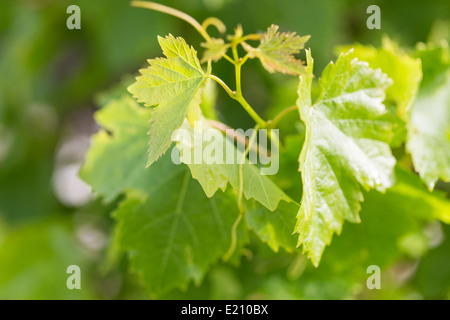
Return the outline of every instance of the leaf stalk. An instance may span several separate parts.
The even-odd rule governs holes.
[[[137,7],[144,8],[164,13],[178,18],[188,23],[196,29],[208,43],[211,41],[211,38],[204,27],[195,19],[191,16],[183,12],[178,10],[158,3],[147,1],[132,1],[131,4],[132,6]]]

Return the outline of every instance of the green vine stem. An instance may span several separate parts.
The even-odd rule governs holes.
[[[164,13],[174,16],[192,25],[203,37],[207,42],[211,42],[211,38],[203,26],[195,19],[189,15],[176,9],[157,3],[146,1],[132,1],[131,4],[132,6],[137,7],[144,8]]]

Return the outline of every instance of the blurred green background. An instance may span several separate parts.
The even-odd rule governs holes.
[[[136,277],[129,272],[127,259],[115,251],[113,239],[114,222],[109,216],[116,203],[106,207],[92,196],[88,187],[76,177],[89,144],[90,137],[97,129],[93,116],[101,92],[109,90],[138,70],[150,58],[162,55],[155,37],[169,33],[183,37],[200,51],[202,40],[194,30],[184,22],[156,12],[130,7],[128,0],[1,0],[0,8],[0,299],[110,299],[149,298]],[[270,299],[383,298],[450,298],[450,228],[437,223],[425,226],[434,234],[435,244],[422,241],[423,233],[410,233],[408,211],[396,216],[390,215],[389,198],[375,197],[370,200],[385,203],[377,210],[366,212],[367,219],[364,223],[372,226],[361,243],[352,243],[352,234],[365,233],[365,226],[344,226],[344,236],[335,238],[319,269],[312,268],[301,255],[275,254],[263,246],[252,248],[252,257],[244,258],[240,267],[220,265],[213,268],[201,286],[192,285],[185,291],[175,291],[163,298],[266,298]],[[261,32],[272,24],[279,24],[283,31],[295,31],[301,35],[311,34],[309,45],[315,58],[317,74],[333,58],[334,46],[357,42],[378,46],[384,33],[406,48],[413,48],[417,42],[426,42],[436,29],[442,28],[450,18],[450,1],[438,1],[276,0],[172,0],[160,2],[186,12],[201,21],[210,16],[216,16],[223,20],[231,34],[236,24],[241,23],[246,33]],[[267,74],[256,60],[246,64],[243,82],[246,95],[259,114],[295,104],[297,80],[285,76]],[[382,290],[370,292],[364,289],[367,276],[358,262],[360,255],[379,255],[386,267]],[[252,120],[221,92],[217,105],[221,120],[234,127],[250,127]],[[67,290],[66,285],[66,267],[77,263],[82,269],[82,290]],[[381,7],[382,30],[368,30],[366,26],[366,8],[374,3]],[[67,7],[76,3],[81,9],[82,30],[66,29]],[[214,71],[229,83],[233,83],[233,73],[227,72],[227,62],[218,62]],[[300,150],[293,141],[291,168],[296,171],[296,158]],[[341,253],[353,245],[354,263],[347,254],[344,262]],[[423,247],[424,255],[420,258],[413,255]],[[394,230],[386,230],[386,220],[390,228],[403,226]]]

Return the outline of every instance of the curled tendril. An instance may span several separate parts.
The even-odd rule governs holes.
[[[224,23],[219,19],[214,17],[209,17],[202,23],[202,27],[206,30],[209,26],[213,26],[222,34],[226,33],[226,27]]]

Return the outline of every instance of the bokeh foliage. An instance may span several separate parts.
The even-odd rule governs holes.
[[[58,167],[81,164],[87,147],[71,148],[70,141],[85,141],[96,129],[92,112],[112,96],[98,94],[103,91],[120,92],[130,82],[127,76],[142,67],[147,59],[161,55],[156,36],[170,33],[189,39],[192,44],[201,43],[200,37],[183,22],[161,14],[130,7],[128,0],[107,1],[1,0],[0,5],[0,169],[0,298],[53,299],[104,298],[149,298],[138,279],[131,273],[127,258],[114,242],[115,222],[110,216],[120,198],[106,205],[99,200],[69,203],[63,199],[54,182]],[[450,299],[450,228],[444,224],[427,222],[429,217],[449,210],[448,185],[440,182],[433,193],[428,192],[418,177],[402,168],[411,168],[411,161],[400,147],[395,152],[400,164],[397,169],[398,185],[383,194],[373,191],[366,193],[361,214],[362,224],[345,224],[342,236],[335,238],[318,269],[309,264],[304,256],[281,249],[277,254],[251,234],[245,253],[237,264],[219,263],[209,271],[201,285],[190,284],[185,290],[175,290],[157,298],[243,299],[248,298],[288,299],[359,298],[427,298]],[[270,24],[279,24],[282,30],[312,35],[308,45],[313,51],[317,76],[334,56],[336,45],[359,43],[379,47],[383,35],[387,35],[402,47],[413,49],[417,42],[449,40],[450,3],[446,0],[424,2],[333,0],[308,1],[288,0],[170,0],[163,3],[187,12],[201,21],[210,16],[218,16],[231,28],[241,23],[246,33],[264,31]],[[275,115],[283,108],[295,104],[298,82],[281,75],[271,76],[256,62],[248,62],[243,81],[246,95],[260,114]],[[276,180],[286,193],[297,200],[301,187],[301,177],[297,176],[298,183],[292,183],[292,173],[296,171],[305,129],[286,120],[280,123],[286,155]],[[219,119],[234,127],[251,128],[252,120],[220,91],[216,105]],[[367,265],[378,264],[383,271],[383,291],[368,291],[365,286]],[[82,290],[70,292],[65,285],[67,265],[79,264],[83,271]],[[366,7],[376,3],[382,8],[382,30],[367,30],[366,25]],[[71,4],[79,4],[82,14],[82,30],[66,29],[66,8]],[[226,62],[218,62],[216,70],[228,83],[234,81]]]

